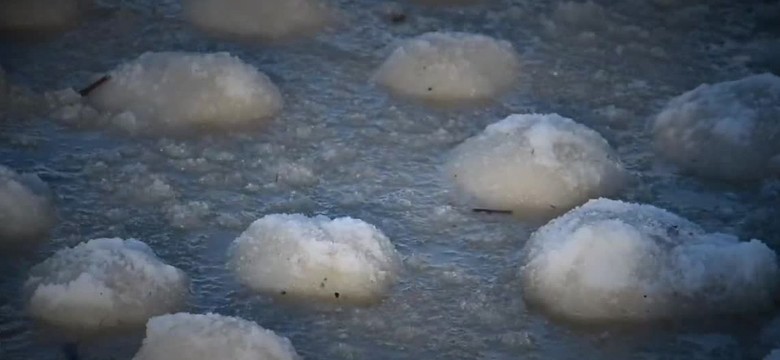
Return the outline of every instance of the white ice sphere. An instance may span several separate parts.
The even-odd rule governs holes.
[[[520,271],[525,299],[557,316],[580,321],[635,321],[757,312],[771,309],[777,289],[778,268],[775,253],[759,240],[741,242],[735,236],[721,233],[708,233],[692,222],[655,206],[621,202],[604,198],[590,201],[543,226],[534,233],[525,246]]]
[[[45,324],[56,328],[88,333],[109,329],[142,326],[150,317],[179,310],[184,304],[188,295],[189,279],[182,271],[161,261],[149,246],[135,239],[104,238],[91,240],[71,248],[62,249],[32,269],[25,286],[29,294],[29,310],[33,317]]]
[[[229,264],[240,282],[254,290],[274,295],[282,295],[295,298],[313,298],[344,302],[364,303],[377,301],[396,280],[400,267],[400,259],[392,243],[382,232],[372,225],[360,220],[346,217],[332,220],[324,216],[309,217],[299,214],[271,214],[256,221],[235,240],[229,250]]]
[[[33,174],[19,174],[8,168],[0,165],[0,247],[18,247],[43,238],[55,224],[56,216],[48,187],[40,178]]]
[[[89,102],[98,109],[119,114],[130,114],[132,127],[124,120],[116,126],[139,128],[139,130],[176,129],[206,127],[226,127],[252,124],[275,114],[281,110],[283,101],[280,92],[267,76],[228,53],[193,53],[169,52],[153,53],[149,52],[140,56],[137,60],[121,65],[110,73],[111,78],[93,91],[89,96]]]
[[[712,84],[704,84],[671,100],[655,119],[653,129],[655,145],[658,151],[686,171],[705,177],[732,181],[757,179],[778,171],[774,164],[780,154],[780,104],[780,78],[770,73],[749,76],[738,80]]]
[[[0,31],[42,31],[57,30],[66,28],[76,23],[81,16],[88,1],[84,0],[4,0],[0,2]]]
[[[270,40],[300,36],[314,33],[320,30],[330,22],[333,16],[330,9],[318,0],[183,0],[183,6],[185,17],[189,22],[202,29],[219,34],[244,38],[256,38]]]
[[[151,318],[146,327],[146,336],[140,349],[132,360],[214,360],[218,359],[243,360],[295,360],[300,359],[289,340],[261,327],[255,323],[244,319],[213,314],[200,314],[178,313]]]
[[[428,101],[449,103],[454,102],[488,100],[494,98],[510,88],[518,77],[520,64],[518,57],[512,45],[508,42],[494,39],[483,35],[453,32],[431,32],[408,40],[395,50],[374,74],[372,80],[399,95]]]
[[[452,183],[456,194],[466,202],[478,207],[499,210],[513,210],[517,215],[534,217],[546,214],[563,212],[592,198],[618,193],[625,185],[629,177],[614,151],[603,137],[595,131],[570,119],[554,114],[515,114],[489,126],[481,133],[468,139],[453,150],[445,167],[445,173]]]

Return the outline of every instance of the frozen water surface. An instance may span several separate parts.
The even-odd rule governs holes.
[[[771,178],[727,184],[682,174],[678,168],[654,154],[649,124],[671,99],[704,83],[712,84],[778,70],[778,3],[772,2],[628,0],[583,2],[514,0],[476,1],[462,7],[411,1],[392,4],[393,13],[402,10],[406,17],[389,14],[387,4],[377,1],[338,0],[328,3],[340,12],[340,24],[314,37],[274,45],[211,38],[185,21],[179,1],[96,1],[75,30],[35,42],[4,39],[0,45],[0,63],[7,77],[0,110],[0,157],[2,164],[20,173],[35,173],[51,188],[60,219],[49,240],[32,253],[4,255],[0,263],[0,359],[62,359],[59,347],[40,334],[25,312],[21,289],[31,267],[61,248],[94,238],[142,238],[163,261],[186,272],[193,284],[188,313],[211,312],[244,318],[291,340],[298,354],[307,359],[518,359],[733,359],[759,359],[780,346],[780,321],[772,311],[751,316],[633,324],[572,324],[552,319],[524,302],[518,271],[520,250],[540,224],[498,214],[482,214],[453,203],[441,171],[448,151],[497,120],[516,113],[559,113],[596,130],[609,142],[635,180],[615,197],[667,209],[701,226],[705,231],[731,233],[742,239],[761,239],[776,252],[780,244],[777,204],[780,184]],[[182,134],[132,136],[109,129],[91,127],[77,114],[68,122],[51,115],[58,90],[84,87],[100,75],[149,51],[227,52],[269,76],[283,96],[284,109],[258,129]],[[398,281],[380,304],[364,307],[303,306],[276,302],[239,286],[226,267],[228,245],[254,221],[272,212],[357,218],[374,225],[392,241],[404,261]],[[516,85],[489,105],[445,110],[392,97],[370,82],[371,75],[404,39],[433,31],[456,31],[483,34],[510,42],[522,60]],[[80,345],[82,359],[129,359],[138,351],[144,334],[135,333]]]

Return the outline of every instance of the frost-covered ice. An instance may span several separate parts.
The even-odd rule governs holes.
[[[200,314],[179,313],[151,318],[147,324],[146,335],[141,348],[132,360],[214,360],[218,359],[243,360],[293,360],[300,359],[289,340],[257,325],[256,323],[239,318],[212,314]]]
[[[22,246],[29,242],[39,240],[45,237],[55,223],[56,215],[51,199],[51,195],[47,185],[37,176],[33,174],[19,174],[8,168],[0,165],[0,247],[13,247]]]
[[[445,167],[446,175],[453,184],[457,195],[475,206],[501,210],[513,210],[522,216],[535,216],[547,213],[563,212],[592,198],[614,194],[623,188],[628,178],[627,174],[614,151],[603,137],[593,130],[570,119],[554,114],[515,114],[489,126],[481,133],[467,140],[454,149]]]
[[[298,214],[271,214],[256,221],[235,240],[229,251],[229,265],[235,273],[240,282],[252,289],[270,294],[299,298],[313,298],[349,302],[371,302],[381,297],[396,280],[400,267],[400,259],[389,239],[374,226],[357,219],[347,218],[330,219],[324,216],[308,217]]]
[[[780,78],[770,73],[766,73],[711,85],[704,84],[671,100],[657,116],[653,125],[654,141],[659,152],[685,170],[705,177],[728,180],[749,180],[780,173],[780,122]]]
[[[112,126],[131,132],[149,132],[157,130],[186,130],[190,129],[252,125],[279,112],[283,104],[282,95],[268,77],[250,65],[227,53],[205,53],[160,52],[143,54],[136,60],[121,65],[110,73],[111,78],[88,96],[88,103],[107,114],[99,114],[80,103],[65,106],[60,112],[65,120],[94,122],[98,117]],[[67,99],[73,103],[72,94]]]
[[[575,320],[637,320],[746,313],[772,309],[777,289],[778,268],[775,253],[759,240],[741,242],[735,236],[719,233],[708,233],[694,223],[654,206],[622,202],[601,198],[587,203],[550,222],[533,233],[523,251],[523,264],[520,271],[524,296],[529,302],[540,306],[555,315]]]
[[[424,34],[406,41],[391,54],[374,75],[374,81],[400,95],[435,102],[454,102],[492,99],[509,89],[515,82],[519,74],[519,59],[512,45],[508,42],[477,34],[433,32]]]
[[[32,269],[25,287],[29,294],[28,310],[33,317],[50,326],[87,333],[113,328],[142,326],[150,317],[175,311],[182,307],[188,295],[189,279],[181,270],[162,262],[148,245],[135,239],[104,238],[91,240],[71,248],[62,249]]]
[[[90,2],[85,0],[5,0],[0,2],[0,31],[45,31],[66,28],[76,23],[81,16],[85,7]]]
[[[198,27],[208,31],[231,36],[266,39],[272,40],[315,33],[320,30],[330,22],[333,16],[331,10],[318,0],[183,0],[183,6],[186,19]]]

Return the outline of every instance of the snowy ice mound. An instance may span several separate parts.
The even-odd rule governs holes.
[[[533,217],[563,212],[592,198],[614,194],[621,190],[627,182],[628,176],[610,145],[596,132],[585,126],[556,114],[515,114],[489,126],[480,134],[468,139],[453,150],[445,167],[446,175],[453,184],[455,192],[467,202],[477,207],[498,210],[511,210],[521,216]]]
[[[337,218],[332,220],[324,216],[308,217],[298,214],[271,214],[256,221],[235,240],[229,251],[229,265],[235,273],[240,282],[254,290],[280,296],[299,298],[315,298],[343,302],[365,303],[377,300],[395,282],[400,266],[400,259],[389,239],[375,227],[360,220],[349,218]]]
[[[140,350],[132,360],[214,360],[218,359],[233,360],[291,360],[300,359],[289,340],[257,325],[256,323],[242,319],[214,314],[201,314],[178,313],[151,318],[147,324],[146,337]]]
[[[435,102],[443,102],[447,103],[463,101],[486,100],[496,97],[511,87],[518,76],[519,61],[515,51],[509,42],[496,40],[482,35],[463,33],[448,33],[434,32],[425,34],[407,41],[394,51],[374,75],[374,81],[399,95]]]
[[[276,114],[282,107],[282,98],[280,92],[267,76],[228,53],[197,54],[193,53],[164,52],[143,54],[136,60],[122,65],[110,73],[111,78],[89,95],[89,102],[101,110],[116,113],[114,125],[134,132],[155,129],[179,129],[195,127],[226,127],[250,124]]]
[[[587,321],[633,321],[680,317],[743,313],[771,309],[776,291],[778,268],[774,252],[759,240],[741,242],[735,236],[719,233],[707,233],[700,227],[676,215],[656,207],[597,198],[545,225],[533,234],[523,250],[524,263],[520,271],[526,300],[564,318]]]
[[[771,173],[776,174],[780,173],[780,124],[780,79],[772,74],[767,73],[712,85],[706,84],[671,100],[655,119],[653,128],[655,144],[659,152],[685,170],[701,176],[732,181],[758,179]]]
[[[28,242],[43,239],[54,225],[56,217],[47,185],[34,174],[18,174],[10,169],[0,165],[0,247],[14,247],[21,246]]]
[[[84,0],[4,0],[0,2],[0,31],[46,31],[64,29],[76,23],[82,14],[84,8],[88,1]]]
[[[199,28],[219,34],[244,38],[255,38],[273,40],[315,33],[320,30],[329,23],[332,17],[331,12],[324,4],[317,0],[184,0],[183,5],[186,19]]]
[[[163,263],[146,244],[137,240],[107,239],[97,239],[58,251],[52,256],[33,268],[25,286],[29,294],[29,310],[33,317],[50,326],[87,333],[112,328],[141,326],[152,316],[163,314],[178,310],[184,303],[188,294],[189,279],[181,270]]]

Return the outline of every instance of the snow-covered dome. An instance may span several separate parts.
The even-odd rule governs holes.
[[[116,328],[142,326],[150,317],[175,311],[182,307],[188,295],[189,278],[180,270],[161,261],[147,244],[134,239],[105,238],[91,240],[71,248],[62,249],[32,269],[25,286],[29,296],[29,311],[33,317],[45,324],[57,328],[87,333]]]
[[[183,0],[185,19],[201,29],[219,34],[244,38],[256,38],[270,40],[312,34],[322,29],[332,20],[333,15],[331,10],[323,3],[318,0]]]
[[[261,327],[253,322],[238,318],[211,314],[201,314],[178,313],[151,318],[147,324],[146,335],[141,348],[132,360],[283,360],[293,360],[300,359],[289,340]]]
[[[460,33],[431,32],[408,40],[395,50],[376,72],[373,78],[375,82],[400,95],[434,102],[455,103],[463,101],[487,100],[497,97],[512,86],[518,76],[520,67],[518,57],[513,47],[509,42],[497,40],[484,35]]]
[[[111,78],[89,94],[89,102],[98,109],[118,114],[112,121],[114,125],[128,130],[141,132],[164,129],[189,129],[203,127],[227,127],[253,124],[275,114],[281,110],[283,102],[280,92],[267,76],[228,53],[196,53],[162,52],[142,54],[137,60],[121,65],[110,73]]]
[[[51,200],[50,192],[46,184],[34,174],[19,174],[8,168],[0,165],[0,247],[15,247],[20,246],[43,239],[55,224],[56,216]]]
[[[694,223],[657,207],[597,198],[537,229],[523,249],[523,264],[520,271],[525,299],[559,317],[587,321],[630,321],[743,313],[772,309],[777,288],[778,267],[775,253],[759,240],[741,242],[735,236],[719,233],[708,233]]]
[[[498,210],[513,210],[517,215],[533,217],[546,214],[563,212],[592,198],[614,194],[620,191],[627,182],[628,176],[614,151],[603,137],[595,131],[570,119],[554,114],[516,114],[490,125],[481,133],[467,140],[454,149],[445,167],[447,176],[454,186],[456,194],[476,207]]]
[[[0,31],[46,31],[63,29],[71,26],[77,22],[90,1],[84,0],[4,0],[0,2]]]
[[[363,221],[346,217],[332,220],[324,216],[308,217],[298,214],[271,214],[256,221],[235,240],[229,251],[229,263],[240,282],[252,289],[273,295],[300,298],[311,298],[342,302],[371,302],[381,297],[396,280],[400,267],[400,259],[389,239],[375,227]]]
[[[780,174],[780,77],[766,73],[711,85],[704,84],[671,100],[657,116],[653,125],[654,140],[658,151],[683,169],[698,175],[715,179],[736,180],[756,179],[771,174]]]

